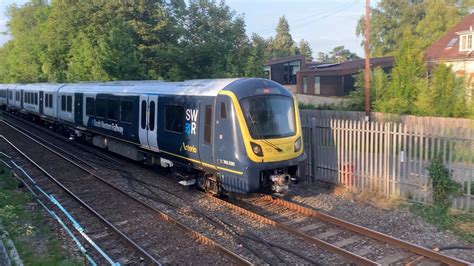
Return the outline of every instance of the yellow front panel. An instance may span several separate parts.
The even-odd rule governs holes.
[[[233,92],[223,90],[219,93],[230,97],[235,107],[238,121],[241,128],[243,139],[248,157],[255,162],[274,162],[292,159],[300,156],[303,152],[303,140],[301,140],[301,148],[298,152],[294,152],[294,143],[301,135],[301,125],[297,99],[294,96],[294,101],[296,129],[295,135],[290,137],[273,139],[265,139],[283,150],[281,153],[274,148],[262,141],[253,139],[251,136],[239,102]],[[250,142],[260,145],[263,151],[263,157],[257,156],[252,150]]]

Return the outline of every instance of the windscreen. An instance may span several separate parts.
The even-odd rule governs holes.
[[[293,101],[292,97],[271,95],[267,95],[263,96],[257,96],[245,98],[241,100],[242,109],[252,138],[256,139],[279,138],[291,136],[295,134],[295,113]]]

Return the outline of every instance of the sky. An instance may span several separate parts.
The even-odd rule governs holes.
[[[354,52],[363,57],[363,49],[361,46],[361,38],[357,38],[355,31],[358,19],[365,14],[365,0],[226,0],[226,2],[237,14],[241,14],[245,17],[247,33],[250,37],[252,33],[257,33],[266,38],[275,35],[275,29],[280,17],[284,15],[288,20],[290,27],[290,31],[294,40],[298,43],[302,38],[309,42],[315,56],[320,52],[328,52],[337,46],[342,45]],[[5,14],[7,6],[11,4],[24,4],[28,0],[0,0],[0,33],[6,31],[6,24],[8,20]],[[0,34],[0,46],[8,40],[10,36]],[[381,0],[371,0],[371,6],[375,5]]]

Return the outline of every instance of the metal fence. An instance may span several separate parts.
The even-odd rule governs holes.
[[[350,189],[361,191],[368,191],[391,197],[402,197],[410,200],[428,203],[431,202],[431,187],[428,181],[427,167],[435,156],[441,156],[444,164],[451,170],[454,179],[462,185],[463,194],[454,201],[453,208],[474,212],[474,121],[467,119],[458,119],[386,115],[378,113],[373,113],[371,122],[365,122],[359,112],[341,112],[310,110],[301,110],[305,148],[308,158],[305,164],[304,171],[307,182],[314,182],[318,180],[343,185]]]

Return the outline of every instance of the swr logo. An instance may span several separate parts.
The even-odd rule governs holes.
[[[185,132],[187,135],[191,134],[195,135],[196,133],[197,124],[196,124],[199,110],[195,109],[186,109],[186,120],[187,122],[185,124]]]

